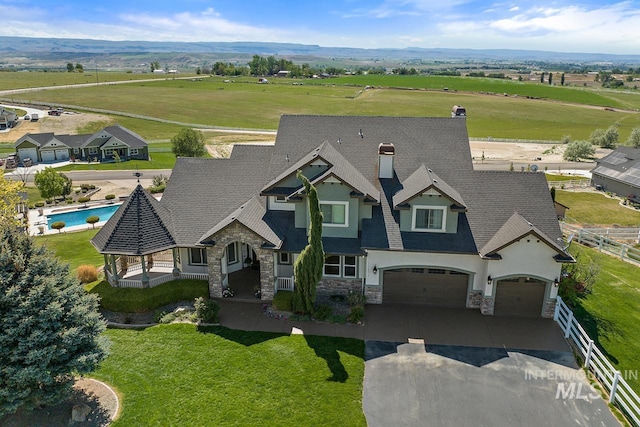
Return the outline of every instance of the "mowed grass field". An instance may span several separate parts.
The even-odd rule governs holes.
[[[354,76],[325,80],[306,80],[298,81],[273,79],[275,83],[264,85],[257,84],[255,79],[236,79],[225,83],[222,77],[205,78],[201,81],[181,80],[163,80],[116,85],[43,91],[20,94],[21,99],[117,111],[193,124],[238,128],[263,129],[276,130],[282,114],[374,115],[389,116],[449,116],[452,104],[463,104],[468,110],[467,123],[470,137],[486,137],[558,141],[566,134],[575,139],[586,139],[595,128],[605,128],[617,122],[622,141],[626,140],[632,128],[640,126],[640,113],[632,111],[606,111],[601,108],[584,105],[590,102],[612,103],[596,94],[579,89],[548,87],[527,82],[520,85],[545,92],[568,91],[565,97],[581,104],[571,104],[519,97],[486,94],[493,86],[485,79],[457,78],[471,81],[478,93],[465,93],[449,91],[405,90],[378,88],[365,90],[353,77],[377,77],[373,76]],[[399,76],[376,76],[390,79],[387,86],[393,86]],[[405,80],[405,87],[412,87],[413,80]],[[137,127],[130,127],[145,136]],[[414,77],[427,80],[431,77]]]
[[[40,71],[8,72],[0,72],[0,90],[5,90],[40,87],[70,85],[93,83],[101,83],[133,80],[150,79],[154,79],[165,80],[174,76],[163,74],[114,72],[104,71],[92,69],[89,68],[88,64],[85,64],[85,72],[81,73],[74,72],[70,73],[65,70],[44,72]],[[190,74],[179,74],[178,77],[188,77]]]

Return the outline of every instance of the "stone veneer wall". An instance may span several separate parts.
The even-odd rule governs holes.
[[[347,295],[349,291],[358,292],[362,292],[362,283],[363,279],[328,278],[322,278],[320,282],[318,282],[316,290],[317,295]]]
[[[365,291],[366,303],[371,304],[382,304],[382,296],[383,298],[382,286],[376,285],[372,285],[368,286],[365,286]]]
[[[542,317],[547,318],[553,318],[555,313],[556,303],[557,305],[557,303],[555,299],[553,300],[548,300],[544,302],[543,308]]]
[[[250,245],[256,254],[260,263],[261,300],[272,300],[275,294],[274,279],[274,273],[273,250],[261,248],[266,241],[252,231],[239,223],[235,222],[212,236],[213,240],[217,243],[212,247],[207,247],[207,257],[209,277],[209,293],[212,298],[222,298],[222,280],[221,259],[224,251],[229,244],[235,241],[245,243]]]
[[[469,308],[481,308],[483,299],[483,296],[482,291],[472,291],[468,293],[467,298],[467,303],[466,307]]]
[[[491,297],[483,297],[482,300],[480,308],[482,314],[485,315],[493,315],[494,312],[495,298]]]

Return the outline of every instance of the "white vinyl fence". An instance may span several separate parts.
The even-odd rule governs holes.
[[[579,179],[556,181],[548,181],[548,188],[554,187],[557,189],[581,188],[585,188],[591,186],[591,179],[587,178],[579,178]]]
[[[640,250],[634,247],[620,242],[609,237],[605,234],[598,234],[592,231],[564,223],[560,223],[563,234],[573,234],[576,241],[583,244],[597,248],[599,251],[604,252],[620,257],[621,260],[634,264],[640,264]],[[614,232],[610,231],[612,238]],[[597,230],[607,230],[605,229],[594,229]]]
[[[609,395],[608,401],[621,409],[633,425],[640,426],[640,396],[628,385],[620,371],[616,370],[574,317],[573,311],[562,301],[561,297],[557,297],[557,301],[554,319],[565,334],[565,339],[570,340],[584,360],[584,368],[588,369],[600,383]]]

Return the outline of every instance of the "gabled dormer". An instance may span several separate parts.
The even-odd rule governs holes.
[[[422,164],[418,169],[402,182],[402,189],[393,196],[393,206],[394,210],[400,211],[400,231],[443,233],[457,233],[458,214],[466,212],[466,205],[458,192],[437,175],[429,168]]]
[[[360,229],[362,218],[371,218],[371,206],[380,203],[380,191],[354,167],[329,143],[325,142],[292,165],[263,188],[261,195],[269,197],[269,210],[295,210],[295,225],[299,228],[307,228],[309,215],[306,203],[306,199],[301,181],[296,176],[299,169],[317,189],[324,220],[323,236],[356,238]]]

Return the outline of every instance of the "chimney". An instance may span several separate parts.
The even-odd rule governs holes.
[[[395,148],[393,143],[380,143],[378,148],[379,170],[379,178],[393,178],[394,174],[394,164]]]

